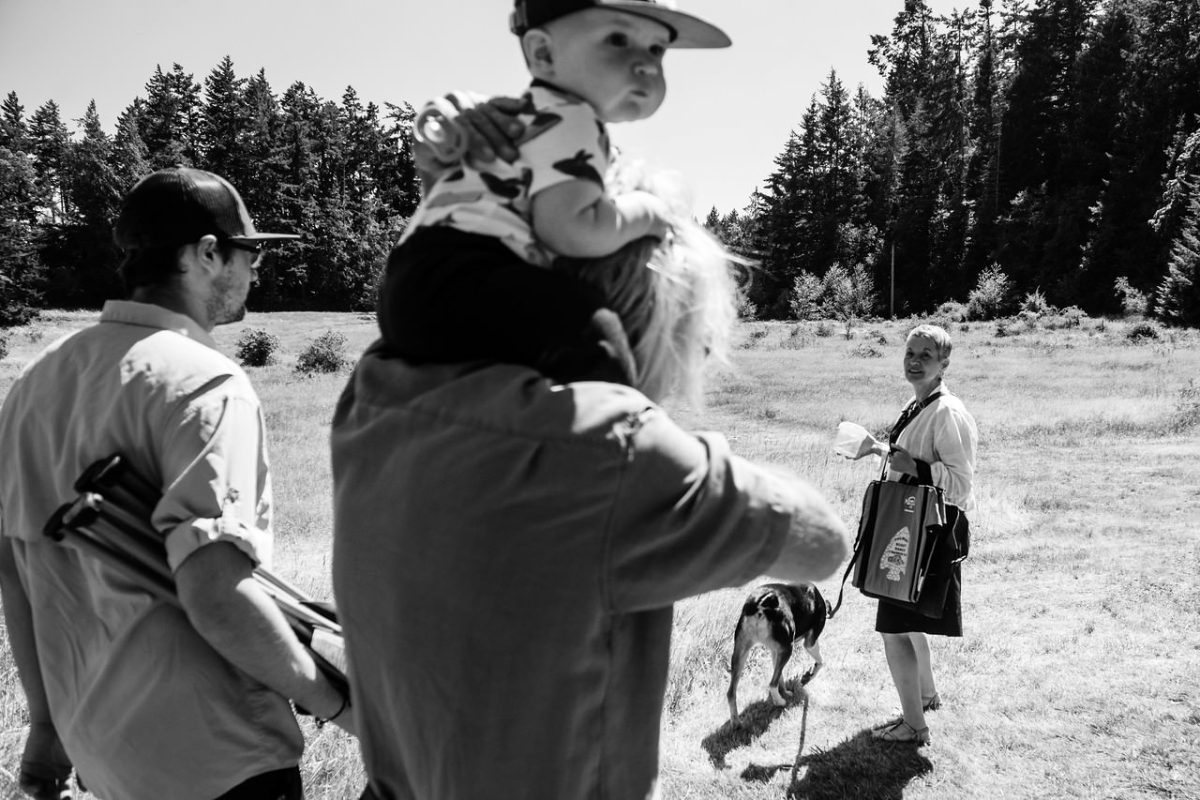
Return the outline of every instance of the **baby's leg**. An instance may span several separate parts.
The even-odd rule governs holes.
[[[484,360],[540,366],[550,354],[591,347],[603,361],[607,356],[596,342],[609,338],[605,331],[595,328],[594,318],[601,305],[598,297],[571,276],[525,263],[496,239],[445,229],[432,229],[420,232],[392,252],[379,295],[378,318],[384,341],[395,354],[418,361],[453,362]]]

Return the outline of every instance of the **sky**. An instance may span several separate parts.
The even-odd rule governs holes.
[[[419,104],[454,89],[486,94],[520,94],[529,79],[515,39],[506,28],[512,0],[43,0],[0,0],[0,97],[15,91],[28,116],[48,100],[55,100],[70,131],[93,99],[106,130],[113,134],[118,114],[144,89],[157,64],[167,71],[177,62],[200,84],[224,56],[231,56],[238,77],[250,77],[262,68],[277,95],[299,80],[325,99],[339,102],[347,86],[353,86],[362,102]],[[668,98],[652,119],[610,126],[611,139],[626,155],[678,173],[701,218],[714,206],[722,213],[743,209],[771,171],[792,130],[798,128],[805,107],[834,69],[849,91],[861,83],[875,96],[881,95],[882,79],[867,60],[871,34],[888,34],[905,0],[679,0],[677,7],[719,25],[732,37],[731,49],[669,51],[665,64]],[[926,0],[937,14],[968,5],[967,0]]]

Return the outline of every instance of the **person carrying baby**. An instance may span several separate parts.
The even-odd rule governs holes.
[[[436,176],[390,257],[380,289],[378,316],[383,341],[389,352],[413,361],[456,362],[486,359],[531,365],[556,379],[598,377],[633,382],[633,361],[619,321],[596,293],[553,266],[557,257],[594,258],[610,254],[642,237],[667,238],[670,212],[658,197],[645,191],[618,192],[607,182],[614,159],[607,124],[645,119],[657,112],[665,97],[664,56],[669,48],[720,48],[731,44],[725,33],[711,24],[654,0],[517,0],[510,21],[532,78],[517,115],[525,130],[515,143],[519,156],[511,163],[499,159],[482,163],[466,156]]]

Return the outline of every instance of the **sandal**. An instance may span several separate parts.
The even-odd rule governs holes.
[[[939,694],[935,691],[931,698],[925,699],[923,697],[923,711],[927,712],[940,709],[941,701]]]
[[[930,744],[931,738],[928,726],[917,730],[902,720],[890,726],[872,731],[872,737],[878,740],[893,743],[911,743],[920,746]]]

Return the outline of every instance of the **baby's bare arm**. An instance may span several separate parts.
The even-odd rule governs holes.
[[[557,254],[572,257],[597,257],[613,253],[629,242],[649,235],[664,238],[668,228],[669,210],[664,202],[649,192],[634,191],[610,199],[596,183],[583,180],[568,180],[545,189],[533,197],[531,208],[533,230],[538,239]]]

